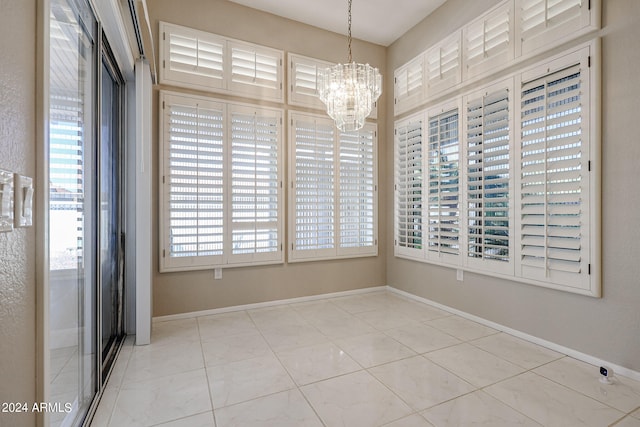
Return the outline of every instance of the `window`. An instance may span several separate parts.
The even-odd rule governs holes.
[[[214,92],[234,94],[278,101],[283,101],[283,73],[282,69],[283,55],[282,51],[254,44],[243,42],[201,31],[168,23],[160,22],[160,83]]]
[[[501,67],[507,66],[514,57],[513,36],[512,2],[508,2],[489,12],[463,28],[465,44],[465,62],[466,78],[471,78]]]
[[[519,42],[516,54],[519,56],[534,53],[541,50],[547,50],[559,45],[564,42],[577,37],[599,27],[599,1],[593,0],[522,0],[516,1],[518,17],[517,33],[516,38]]]
[[[431,49],[426,54],[426,74],[428,85],[428,94],[434,94],[450,88],[461,82],[461,68],[460,45],[460,30],[456,32]]]
[[[475,82],[480,79],[499,72],[567,42],[574,41],[580,37],[599,28],[601,1],[597,0],[504,0],[479,17],[398,68],[394,71],[394,115],[399,115],[417,106],[435,99],[433,95],[439,96]]]
[[[466,264],[475,268],[513,274],[513,214],[512,197],[513,177],[512,152],[513,148],[512,133],[513,98],[512,81],[510,80],[465,97],[466,115],[465,125],[466,133],[466,180],[467,254]]]
[[[426,258],[439,260],[445,262],[459,263],[460,247],[461,205],[460,174],[459,111],[457,106],[447,106],[428,113],[428,153],[427,188],[426,195],[427,199],[426,214],[428,218],[427,231],[428,249]]]
[[[395,254],[410,257],[423,257],[422,198],[423,187],[423,114],[398,122],[394,130],[395,138]]]
[[[521,95],[520,131],[519,200],[518,212],[519,222],[520,256],[516,271],[525,278],[542,281],[561,288],[572,288],[591,294],[600,292],[595,271],[591,271],[596,260],[592,250],[598,233],[594,210],[596,194],[594,181],[595,160],[591,156],[594,135],[592,129],[596,122],[592,104],[593,75],[590,66],[594,46],[592,45],[522,73],[519,84]]]
[[[395,128],[395,255],[517,280],[522,282],[594,296],[600,296],[599,257],[599,222],[598,167],[597,110],[594,102],[597,97],[597,73],[594,69],[598,56],[598,42],[594,41],[549,59],[499,82],[480,88],[461,97],[461,105],[456,99],[397,122]]]
[[[290,113],[290,173],[291,181],[290,202],[290,234],[289,261],[295,261],[377,255],[377,144],[376,125],[366,124],[364,128],[356,132],[339,133],[330,119],[324,116],[298,113]]]
[[[282,225],[281,110],[251,107],[198,97],[161,92],[161,140],[162,144],[161,167],[161,271],[214,268],[218,266],[229,265],[282,262]]]
[[[398,68],[394,74],[394,112],[396,115],[408,110],[423,101],[424,97],[424,87],[423,83],[424,69],[424,55],[420,55],[405,66]]]
[[[333,65],[332,63],[302,56],[294,54],[289,54],[290,73],[289,80],[289,104],[298,106],[309,107],[320,109],[324,109],[326,105],[317,97],[317,77],[319,71]]]

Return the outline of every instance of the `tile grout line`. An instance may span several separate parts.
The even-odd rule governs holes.
[[[200,323],[197,317],[195,318],[196,324],[196,328],[197,328],[200,347],[203,363],[203,367],[205,375],[207,382],[207,387],[209,396],[209,400],[211,405],[211,411],[215,427],[218,423],[216,419],[216,413],[213,400],[211,383],[210,379],[205,355],[203,347],[202,336],[200,330]]]

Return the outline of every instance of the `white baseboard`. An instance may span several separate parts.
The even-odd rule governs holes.
[[[330,293],[280,300],[278,300],[227,307],[186,313],[153,317],[153,323],[182,319],[186,319],[209,315],[254,309],[297,303],[314,301],[323,299],[355,295],[387,290],[388,286],[378,286],[338,292]]]
[[[627,377],[640,382],[640,372],[612,363],[578,351],[522,332],[468,313],[462,311],[407,292],[387,285],[386,289],[391,292],[419,302],[421,302],[440,309],[506,333],[538,345],[542,346],[584,362],[597,366],[606,366],[613,369],[615,374]]]

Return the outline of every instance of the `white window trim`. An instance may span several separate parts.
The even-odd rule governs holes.
[[[543,60],[526,69],[514,72],[499,83],[494,82],[466,93],[462,99],[466,99],[479,91],[487,91],[496,85],[504,85],[506,81],[516,82],[513,87],[515,106],[513,113],[513,127],[510,131],[513,148],[512,156],[514,183],[512,188],[519,189],[520,164],[516,161],[520,155],[520,124],[516,117],[520,117],[520,96],[519,92],[520,82],[535,79],[579,61],[592,64],[588,69],[588,87],[589,125],[583,129],[589,133],[584,143],[591,171],[588,175],[589,199],[589,224],[585,231],[589,235],[585,237],[588,247],[589,264],[588,283],[584,286],[574,286],[522,277],[518,272],[502,272],[495,269],[483,269],[462,260],[467,260],[467,220],[466,211],[467,201],[466,192],[463,191],[461,223],[464,225],[461,232],[462,239],[460,259],[458,263],[448,263],[427,256],[424,242],[427,232],[428,218],[425,214],[426,204],[423,184],[423,223],[422,234],[423,244],[421,249],[406,249],[398,246],[398,200],[396,194],[394,214],[394,253],[396,257],[446,266],[508,280],[594,297],[601,297],[601,218],[600,111],[599,103],[600,95],[600,39],[595,39]],[[428,149],[428,131],[425,130],[428,110],[423,110],[407,118],[396,121],[396,128],[408,121],[423,119],[423,171],[427,171],[425,153]],[[513,201],[517,206],[511,208],[514,212],[513,231],[511,235],[515,241],[511,248],[516,261],[520,256],[520,238],[515,236],[520,227],[519,216],[519,190]],[[465,117],[462,124],[462,147],[466,146]],[[397,139],[394,150],[396,151],[395,180],[397,187]],[[466,149],[460,163],[466,166]],[[466,170],[462,181],[466,187]],[[513,268],[517,270],[517,260]]]
[[[209,92],[234,95],[283,103],[284,99],[284,91],[283,87],[284,75],[283,67],[284,51],[256,44],[230,38],[186,27],[165,22],[159,22],[159,83],[164,84]],[[170,69],[170,33],[194,37],[209,42],[222,45],[222,78],[214,78],[182,71],[175,71]],[[232,52],[233,48],[249,49],[261,54],[270,56],[276,59],[277,65],[274,88],[246,83],[234,82],[232,78]]]
[[[373,245],[354,248],[348,248],[341,247],[340,234],[340,185],[339,132],[335,127],[332,120],[325,115],[299,112],[290,110],[288,118],[289,132],[289,191],[288,202],[289,206],[288,219],[288,231],[289,241],[287,249],[288,253],[288,262],[292,263],[297,262],[378,256],[378,190],[377,125],[373,123],[366,123],[364,127],[373,133],[373,179],[374,183],[373,206]],[[297,119],[324,122],[333,127],[333,169],[335,178],[334,182],[333,211],[334,244],[332,248],[309,250],[295,250],[296,224],[296,193],[295,189],[296,175],[296,134],[293,128]]]
[[[284,113],[282,109],[259,106],[243,103],[229,102],[219,99],[169,91],[159,91],[159,141],[160,145],[159,166],[160,170],[159,177],[159,266],[160,272],[167,272],[210,269],[217,268],[280,264],[284,263],[284,190],[283,186],[284,172],[284,138],[282,118]],[[164,117],[167,103],[180,100],[187,102],[193,102],[213,108],[217,108],[223,113],[223,160],[224,164],[223,173],[223,250],[221,255],[202,257],[189,257],[170,259],[169,254],[170,240],[168,218],[168,190],[169,186],[167,176],[169,171],[168,158],[168,131]],[[231,255],[231,238],[232,228],[230,223],[231,213],[231,115],[232,111],[249,112],[258,110],[278,118],[278,183],[278,250],[270,252],[268,256],[255,256]]]

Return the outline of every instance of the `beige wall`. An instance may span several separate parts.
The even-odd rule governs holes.
[[[213,280],[213,270],[176,273],[158,273],[158,241],[156,233],[153,244],[154,268],[155,274],[153,282],[153,315],[157,316],[326,293],[375,286],[385,285],[385,253],[386,243],[384,227],[379,227],[379,256],[337,261],[296,263],[263,267],[229,268],[223,270],[223,280]],[[194,28],[291,52],[336,62],[345,62],[347,53],[346,37],[342,36],[222,0],[154,0],[148,3],[150,19],[157,49],[158,21],[164,21]],[[354,40],[353,46],[354,60],[369,63],[380,68],[381,73],[385,76],[385,48],[375,45]],[[386,223],[386,195],[384,191],[379,191],[380,224]],[[158,85],[154,94],[154,141],[158,142],[157,133],[157,89],[173,89]],[[379,182],[385,182],[387,173],[383,156],[379,156]],[[379,135],[386,135],[384,112],[379,112]],[[385,137],[379,137],[379,154],[387,151]],[[158,231],[158,216],[155,208],[152,228]],[[157,166],[158,146],[156,142],[154,156]],[[157,207],[157,183],[154,189],[154,199]],[[383,93],[381,100],[383,104],[388,97]]]
[[[0,102],[0,168],[35,178],[36,168],[35,134],[36,0],[0,0]],[[34,402],[36,398],[36,344],[35,227],[17,229],[9,233],[0,233],[0,402]],[[27,426],[35,424],[35,414],[12,414],[0,413],[0,426]]]
[[[465,273],[463,282],[456,281],[455,270],[401,259],[393,257],[393,208],[390,198],[386,207],[388,240],[387,257],[387,280],[389,285],[541,338],[640,372],[640,226],[640,191],[636,183],[640,144],[636,129],[640,107],[640,86],[637,71],[640,67],[640,3],[636,0],[603,0],[602,85],[602,178],[603,234],[602,243],[603,298],[596,299],[480,275]],[[387,56],[387,69],[391,71],[424,50],[454,28],[458,28],[499,1],[487,0],[481,1],[449,0],[442,8],[412,29],[388,49]],[[393,125],[392,110],[388,105],[387,138],[391,142]],[[387,143],[387,170],[392,171],[392,143]],[[387,190],[391,190],[393,177],[390,172],[387,176]]]

